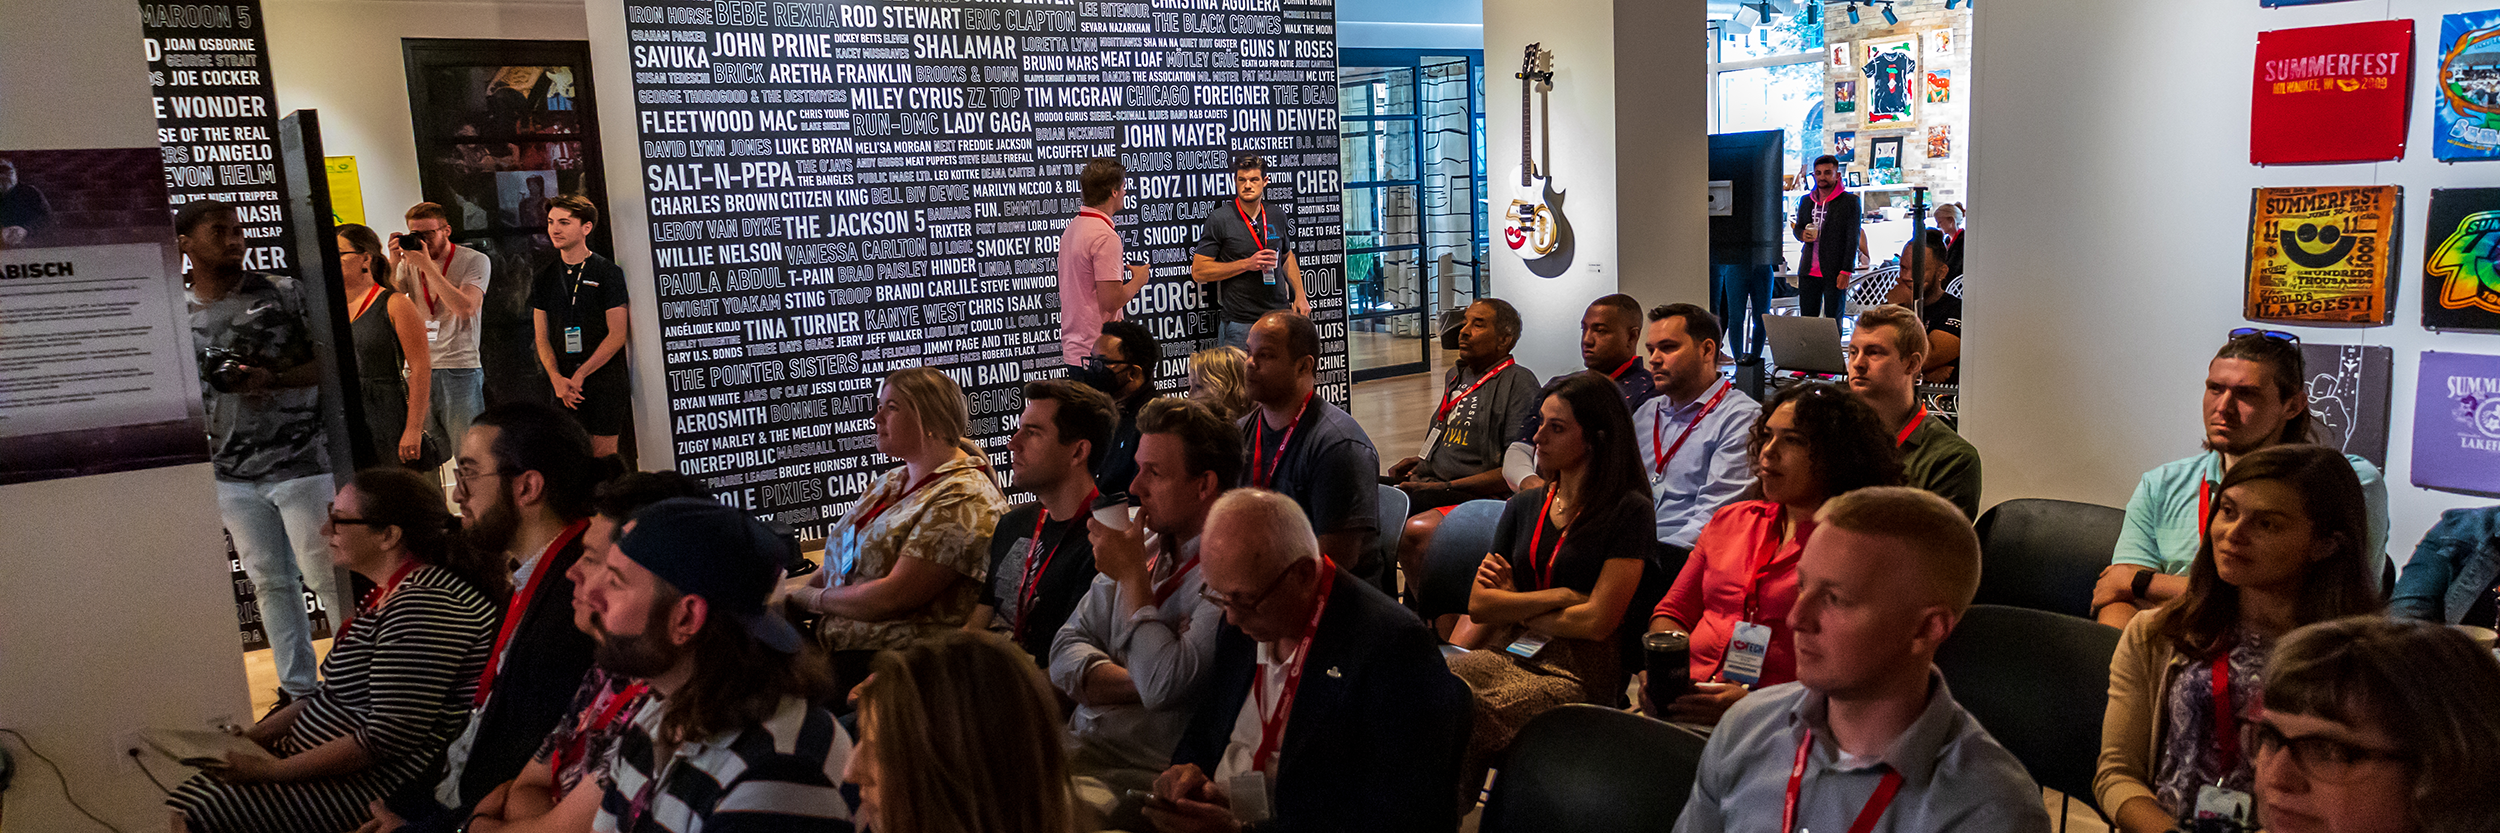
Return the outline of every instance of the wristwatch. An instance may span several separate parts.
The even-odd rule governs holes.
[[[2135,600],[2140,601],[2145,601],[2156,571],[2148,569],[2141,569],[2132,581],[2131,591]]]

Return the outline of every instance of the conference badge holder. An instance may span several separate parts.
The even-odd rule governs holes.
[[[1504,650],[1523,659],[1533,659],[1552,640],[1548,636],[1531,631],[1527,631],[1507,646]]]
[[[564,340],[565,352],[569,354],[578,354],[583,352],[584,348],[583,332],[580,326],[567,326],[564,331]]]
[[[2217,783],[2203,786],[2198,794],[2193,818],[2201,824],[2210,820],[2228,822],[2232,830],[2248,829],[2253,801],[2249,794],[2224,787]]]
[[[1728,680],[1750,688],[1758,686],[1767,655],[1767,649],[1772,637],[1771,629],[1766,625],[1749,622],[1736,624],[1728,649],[1722,675]]]
[[[1253,770],[1234,775],[1228,781],[1228,794],[1231,810],[1236,820],[1246,824],[1255,824],[1269,820],[1272,814],[1271,806],[1272,786],[1271,779],[1266,773]]]

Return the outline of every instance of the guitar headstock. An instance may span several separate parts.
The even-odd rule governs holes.
[[[1532,43],[1525,46],[1521,71],[1513,77],[1535,84],[1539,91],[1550,91],[1552,75],[1552,52],[1541,49],[1541,43]]]

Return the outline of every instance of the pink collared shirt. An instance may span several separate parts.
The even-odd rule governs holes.
[[[1689,674],[1694,681],[1711,681],[1719,671],[1735,627],[1746,620],[1744,610],[1749,593],[1758,592],[1756,622],[1770,627],[1772,634],[1758,688],[1796,680],[1793,634],[1786,621],[1798,595],[1797,562],[1814,528],[1810,521],[1802,523],[1793,538],[1765,552],[1765,543],[1777,534],[1782,506],[1766,500],[1732,502],[1719,510],[1703,528],[1680,574],[1652,615],[1669,616],[1691,627]]]
[[[1112,218],[1095,208],[1082,208],[1062,233],[1058,255],[1058,288],[1060,296],[1063,360],[1070,365],[1080,364],[1091,352],[1105,322],[1121,320],[1122,314],[1118,309],[1104,316],[1097,302],[1095,284],[1102,282],[1120,283],[1124,278],[1123,244],[1114,227]]]

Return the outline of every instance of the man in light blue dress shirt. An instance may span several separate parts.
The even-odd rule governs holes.
[[[1658,540],[1666,547],[1687,554],[1710,516],[1753,483],[1748,436],[1760,413],[1760,405],[1717,374],[1722,328],[1713,314],[1695,305],[1678,303],[1652,308],[1643,337],[1656,395],[1634,411],[1634,426],[1641,457],[1653,491]]]

